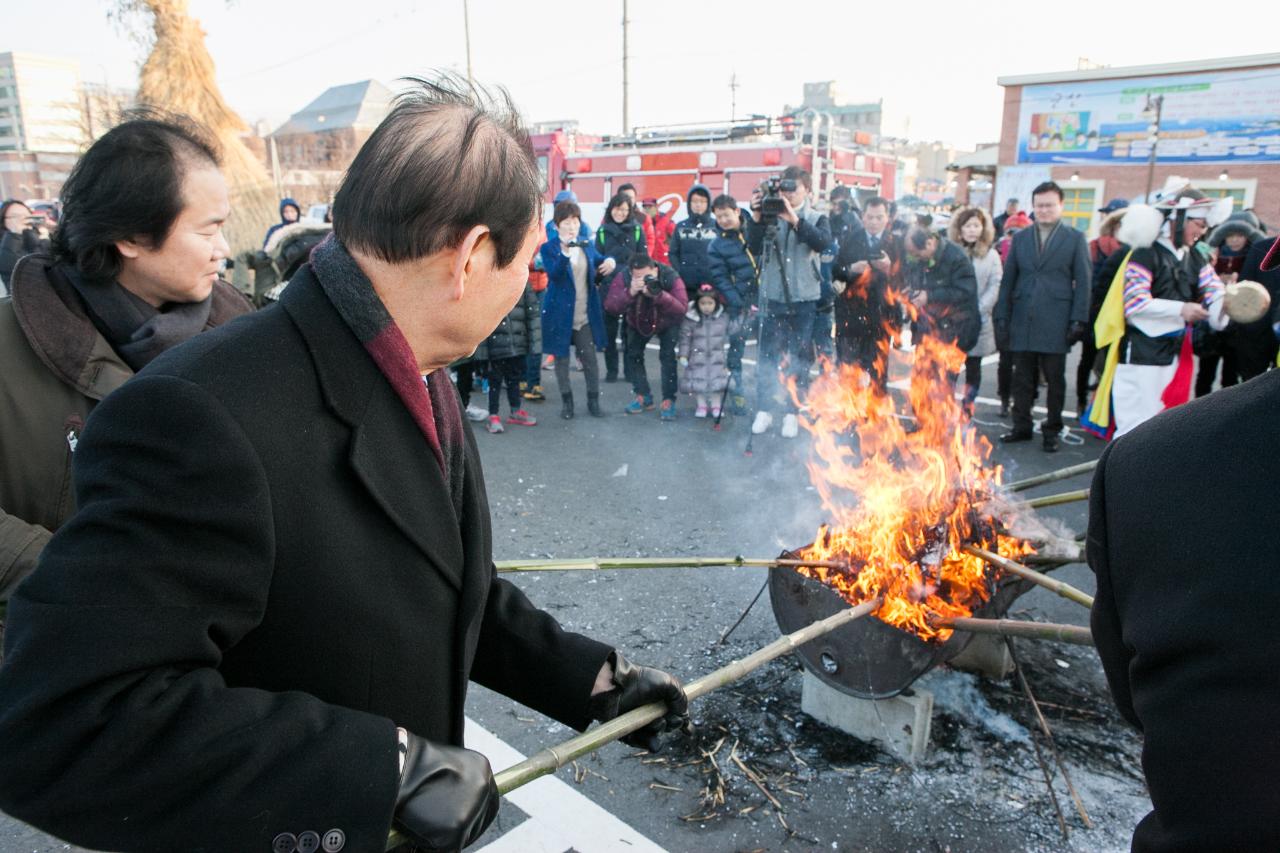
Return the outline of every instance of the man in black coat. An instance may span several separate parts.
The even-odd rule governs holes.
[[[404,94],[356,157],[335,199],[335,235],[316,249],[276,305],[169,352],[97,407],[75,449],[79,513],[54,536],[35,571],[13,596],[6,665],[0,672],[0,809],[77,844],[103,850],[382,851],[393,823],[417,847],[456,850],[476,839],[496,814],[498,795],[487,760],[461,746],[466,688],[472,679],[578,729],[649,701],[667,701],[672,725],[687,711],[683,691],[670,675],[631,664],[608,646],[566,631],[494,571],[489,512],[479,457],[445,366],[472,351],[519,298],[538,239],[539,177],[516,114],[480,101],[466,85],[448,80]]]
[[[1100,459],[1091,488],[1087,559],[1098,578],[1091,621],[1093,634],[1117,708],[1144,734],[1143,768],[1154,809],[1137,825],[1132,844],[1134,851],[1274,851],[1280,849],[1280,787],[1276,784],[1280,739],[1276,724],[1280,692],[1275,666],[1280,649],[1275,629],[1280,593],[1275,574],[1276,554],[1280,552],[1280,503],[1273,498],[1280,479],[1280,454],[1275,453],[1275,426],[1280,420],[1280,372],[1273,372],[1160,414],[1113,442]]]
[[[976,276],[972,262],[961,249],[932,230],[916,225],[908,231],[904,243],[908,253],[915,263],[909,274],[909,298],[916,311],[913,327],[913,340],[929,336],[955,346],[966,352],[976,345],[980,332],[980,319]]]
[[[1272,308],[1262,319],[1248,324],[1233,324],[1227,328],[1232,347],[1236,350],[1237,362],[1241,380],[1246,381],[1266,371],[1275,365],[1277,350],[1275,327],[1280,321],[1280,269],[1273,268],[1263,269],[1263,260],[1278,242],[1276,238],[1258,240],[1249,247],[1239,279],[1243,281],[1254,281],[1264,286],[1270,294]]]
[[[897,334],[901,312],[898,292],[901,288],[905,252],[900,241],[889,228],[889,202],[880,196],[866,200],[862,227],[848,230],[841,241],[832,272],[835,301],[835,349],[838,363],[859,365],[883,386],[887,379],[886,360],[891,338]]]
[[[1028,441],[1033,437],[1031,410],[1039,376],[1043,373],[1048,386],[1046,419],[1041,426],[1044,450],[1055,453],[1059,448],[1066,383],[1066,354],[1087,332],[1092,279],[1086,236],[1061,221],[1063,193],[1057,183],[1043,182],[1032,191],[1035,225],[1014,235],[1005,261],[999,297],[992,317],[998,348],[1013,354],[1013,429],[1000,438],[1006,443]]]

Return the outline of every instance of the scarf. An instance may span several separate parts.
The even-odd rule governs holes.
[[[461,519],[465,464],[465,443],[460,403],[446,369],[438,369],[426,376],[420,374],[416,359],[406,339],[376,293],[371,283],[342,244],[331,235],[312,251],[310,263],[321,288],[395,391],[421,431],[443,472],[455,510]]]
[[[165,351],[196,336],[208,326],[212,304],[212,294],[200,302],[184,303],[168,303],[157,309],[116,282],[89,282],[73,267],[62,264],[61,269],[85,303],[89,319],[127,365],[136,373]]]

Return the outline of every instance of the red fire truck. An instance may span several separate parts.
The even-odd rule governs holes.
[[[821,199],[838,184],[848,185],[859,199],[877,195],[893,199],[897,158],[874,151],[871,136],[837,127],[829,113],[807,110],[797,116],[708,125],[642,128],[622,137],[593,137],[562,129],[530,135],[543,174],[548,219],[552,198],[562,189],[573,189],[587,222],[599,222],[609,198],[624,183],[634,184],[640,197],[657,197],[661,208],[676,220],[689,187],[696,182],[706,185],[713,197],[722,192],[734,195],[740,203],[746,204],[753,188],[768,176],[778,174],[789,165],[799,165],[813,174],[815,191]]]

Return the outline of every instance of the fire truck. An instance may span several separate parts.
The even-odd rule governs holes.
[[[570,188],[577,196],[586,222],[600,222],[607,202],[622,184],[633,183],[640,198],[658,198],[660,208],[675,220],[692,183],[703,183],[713,196],[728,192],[745,206],[755,185],[789,166],[798,165],[813,174],[815,193],[821,200],[838,184],[848,185],[859,199],[877,195],[894,197],[897,158],[875,151],[871,135],[838,127],[829,113],[812,110],[781,118],[758,117],[742,122],[637,128],[631,135],[601,137],[578,134],[574,128],[558,128],[530,134],[543,178],[548,219],[552,200],[558,191]]]

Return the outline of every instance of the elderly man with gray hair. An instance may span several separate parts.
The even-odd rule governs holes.
[[[157,359],[95,410],[76,449],[79,513],[54,536],[35,571],[13,598],[7,662],[0,677],[0,809],[81,846],[110,850],[381,851],[394,824],[416,847],[456,850],[474,841],[492,820],[500,802],[487,760],[461,745],[467,684],[474,680],[578,729],[651,701],[665,701],[671,713],[628,741],[653,748],[659,731],[684,722],[687,698],[673,676],[629,663],[612,647],[565,631],[494,570],[489,510],[479,456],[446,367],[474,350],[520,298],[539,235],[540,183],[536,163],[513,106],[448,78],[408,90],[356,156],[335,199],[335,231],[295,276],[279,304],[197,339]]]

